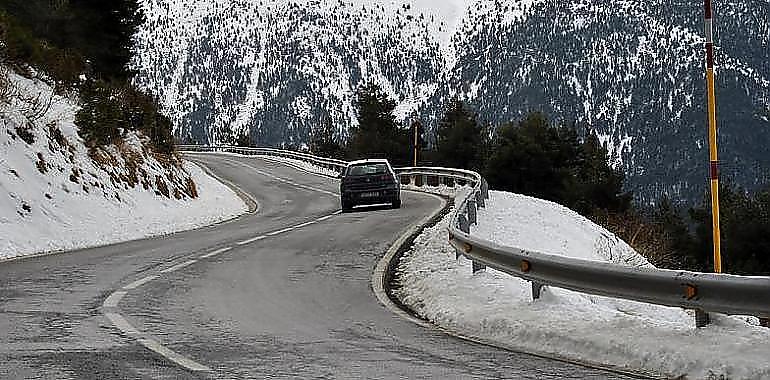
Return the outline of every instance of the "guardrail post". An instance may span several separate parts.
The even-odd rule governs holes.
[[[472,262],[473,274],[486,270],[486,265],[474,261]]]
[[[422,175],[422,182],[421,187],[427,187],[428,185],[428,176],[426,175]]]
[[[543,284],[534,281],[531,283],[532,287],[532,300],[536,300],[540,299],[541,295],[541,291],[543,286]]]
[[[477,224],[477,213],[476,204],[475,200],[469,200],[467,204],[467,206],[468,220],[470,225]]]
[[[482,177],[482,184],[481,188],[483,197],[485,199],[489,199],[489,193],[488,195],[489,188],[488,183],[485,178],[484,180]]]
[[[702,328],[707,326],[710,322],[710,317],[708,313],[702,310],[695,310],[695,319],[696,327],[698,328]]]
[[[458,227],[462,232],[469,233],[469,225],[468,221],[465,216],[465,215],[460,214],[458,218],[459,225]],[[456,248],[456,259],[458,259],[464,254],[461,250]]]

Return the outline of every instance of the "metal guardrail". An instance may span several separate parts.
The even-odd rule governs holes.
[[[348,162],[329,158],[320,157],[305,153],[271,148],[257,148],[230,146],[209,146],[187,145],[177,145],[177,148],[182,151],[197,152],[223,152],[247,155],[254,155],[278,157],[291,159],[310,163],[317,166],[339,173],[347,166]]]
[[[585,293],[696,310],[696,326],[701,327],[709,323],[707,312],[731,314],[752,315],[759,317],[763,325],[767,327],[770,316],[770,277],[753,277],[648,268],[625,267],[613,264],[583,260],[502,246],[470,235],[470,226],[477,223],[477,207],[484,207],[483,199],[488,197],[486,181],[478,174],[482,185],[474,187],[456,210],[449,227],[449,239],[459,255],[463,255],[472,261],[474,273],[489,267],[532,282],[532,298],[537,299],[543,286],[548,285]]]
[[[455,247],[458,257],[463,255],[472,261],[474,273],[489,267],[532,282],[532,297],[538,299],[542,286],[554,286],[579,292],[669,306],[696,310],[696,325],[703,326],[708,323],[707,312],[758,316],[766,327],[770,316],[770,277],[752,277],[647,268],[625,267],[607,263],[589,261],[501,246],[470,235],[470,226],[478,223],[477,212],[479,207],[485,207],[489,196],[489,188],[485,179],[477,172],[448,168],[424,167],[395,168],[397,174],[403,179],[408,178],[410,183],[416,184],[416,177],[422,177],[421,185],[426,185],[430,177],[448,180],[468,186],[469,190],[457,204],[448,229],[450,243]],[[314,156],[310,154],[265,148],[183,146],[179,150],[196,151],[215,151],[283,157],[302,161],[340,172],[348,162]]]

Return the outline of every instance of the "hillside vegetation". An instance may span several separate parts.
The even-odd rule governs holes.
[[[651,205],[632,202],[635,195],[626,189],[624,173],[610,165],[610,153],[593,131],[580,131],[573,125],[563,125],[551,122],[542,113],[532,113],[518,121],[493,129],[481,122],[463,101],[455,100],[448,105],[440,119],[435,143],[430,150],[419,141],[419,165],[433,165],[475,170],[484,174],[493,189],[522,194],[556,202],[572,209],[614,232],[657,266],[708,272],[713,270],[710,199],[706,197],[695,207],[684,209],[673,204],[669,198],[662,197]],[[333,133],[329,123],[325,123],[313,137],[309,146],[314,153],[331,157],[353,159],[384,156],[397,165],[411,165],[413,157],[413,130],[401,128],[395,121],[396,104],[377,85],[367,84],[358,89],[355,100],[358,125],[348,139]],[[770,185],[759,191],[751,192],[727,182],[721,190],[723,262],[727,272],[737,274],[770,275]],[[426,140],[426,133],[417,122],[419,140]]]
[[[131,132],[137,131],[148,137],[155,151],[167,154],[173,153],[172,128],[169,119],[159,112],[155,100],[135,88],[131,83],[134,74],[129,68],[133,46],[133,37],[144,18],[136,0],[107,1],[81,0],[42,1],[7,0],[0,3],[0,62],[26,76],[40,79],[52,84],[58,94],[75,93],[80,95],[82,107],[77,116],[79,133],[90,147],[94,148],[117,142]]]
[[[131,36],[141,19],[134,2],[9,0],[0,3],[0,261],[37,253],[90,247],[190,229],[227,219],[245,211],[244,203],[225,186],[204,174],[200,168],[184,162],[174,150],[169,119],[160,114],[153,98],[131,86],[132,73],[127,65],[131,55]]]

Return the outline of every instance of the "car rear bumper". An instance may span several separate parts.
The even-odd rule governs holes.
[[[345,190],[341,195],[343,201],[347,203],[362,204],[390,203],[400,199],[400,189],[385,189],[373,190]]]

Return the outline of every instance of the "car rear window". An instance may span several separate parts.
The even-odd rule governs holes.
[[[347,174],[351,176],[357,176],[375,174],[383,174],[388,172],[387,164],[381,163],[374,164],[364,164],[352,166],[349,168]]]

